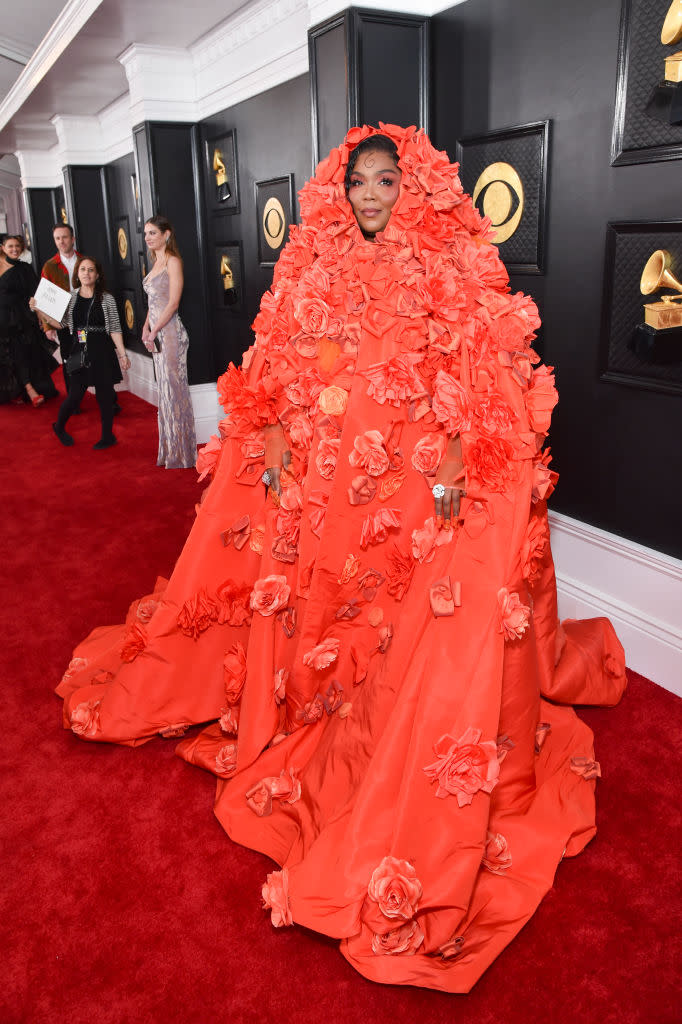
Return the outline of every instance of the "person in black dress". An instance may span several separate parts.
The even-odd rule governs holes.
[[[49,351],[50,343],[39,329],[35,318],[29,309],[29,301],[38,286],[38,279],[32,267],[20,260],[23,244],[19,236],[6,236],[0,247],[0,403],[6,403],[14,399],[28,399],[34,407],[41,405],[47,398],[56,396],[57,390],[50,376],[58,364]]]
[[[109,448],[117,442],[112,430],[114,410],[114,385],[122,380],[121,371],[130,368],[130,361],[125,350],[117,308],[113,296],[105,290],[104,277],[99,261],[87,256],[81,256],[74,270],[73,284],[80,288],[71,298],[60,333],[63,348],[73,354],[84,346],[86,351],[86,364],[82,369],[69,372],[69,392],[59,410],[57,421],[53,425],[54,432],[64,446],[74,445],[74,438],[65,430],[68,419],[78,407],[88,387],[93,385],[101,416],[101,438],[92,446],[98,450]],[[65,346],[63,332],[67,332],[70,342]]]

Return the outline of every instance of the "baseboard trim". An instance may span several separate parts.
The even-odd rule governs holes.
[[[627,666],[682,697],[682,561],[552,511],[550,518],[553,551],[556,568],[560,618],[581,618],[604,614],[611,620],[625,649]]]
[[[197,443],[205,443],[218,429],[218,423],[224,414],[219,404],[216,383],[190,385],[190,393],[193,409]],[[135,352],[128,352],[132,364],[127,374],[128,390],[149,403],[158,407],[158,389],[155,379],[152,359]]]

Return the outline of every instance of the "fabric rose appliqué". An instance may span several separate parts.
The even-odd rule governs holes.
[[[99,719],[100,715],[99,710],[100,704],[100,700],[92,700],[78,704],[72,711],[70,721],[72,731],[78,736],[86,738],[93,738],[96,734],[99,728]]]
[[[288,904],[288,871],[286,867],[279,871],[268,873],[266,881],[262,888],[263,909],[271,909],[271,921],[274,927],[280,927],[290,925],[294,922]]]
[[[410,920],[416,912],[422,895],[422,886],[417,877],[415,868],[407,861],[386,855],[372,874],[368,887],[368,897],[376,904],[383,915],[388,918]]]
[[[530,607],[522,603],[517,592],[510,593],[506,588],[501,588],[497,594],[500,623],[498,631],[503,633],[505,640],[515,640],[522,637],[529,625],[530,613]]]
[[[376,477],[380,476],[389,469],[389,458],[384,446],[383,436],[379,430],[370,430],[355,437],[353,450],[349,455],[349,461],[352,466],[363,469],[371,476]]]
[[[288,604],[290,593],[290,587],[284,575],[272,575],[256,580],[250,598],[250,607],[264,616],[272,615]]]
[[[491,832],[488,832],[482,863],[486,869],[495,874],[501,874],[511,866],[512,862],[511,854],[508,849],[508,844],[506,838],[500,833],[495,834]]]
[[[231,742],[221,747],[215,758],[215,762],[216,766],[215,770],[218,775],[225,777],[232,775],[236,771],[237,761],[237,742]]]
[[[340,639],[328,638],[315,646],[303,656],[303,661],[304,665],[311,667],[316,671],[322,671],[329,667],[338,657],[340,645]]]
[[[447,734],[441,737],[433,747],[438,760],[422,769],[429,778],[438,782],[435,796],[442,798],[452,795],[456,797],[460,807],[470,804],[476,792],[491,793],[499,780],[500,766],[497,754],[497,744],[493,741],[480,742],[481,730],[469,727],[458,740]]]

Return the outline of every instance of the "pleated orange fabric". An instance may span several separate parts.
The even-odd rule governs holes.
[[[262,896],[275,926],[297,923],[339,939],[344,956],[368,979],[466,992],[535,910],[563,857],[577,854],[595,834],[594,788],[600,772],[590,731],[569,706],[572,702],[613,704],[625,689],[623,650],[606,619],[559,624],[545,501],[557,480],[543,446],[555,397],[553,376],[530,347],[539,323],[532,300],[508,291],[508,279],[482,219],[462,191],[456,170],[421,132],[384,125],[380,130],[398,144],[402,188],[386,229],[372,241],[362,238],[342,185],[350,150],[377,129],[354,128],[301,192],[302,227],[294,227],[256,321],[256,344],[218,383],[227,416],[197,464],[211,482],[171,579],[131,607],[125,626],[96,630],[78,649],[57,691],[64,697],[64,723],[84,739],[135,744],[204,724],[204,730],[181,740],[180,755],[219,776],[215,813],[233,840],[270,855],[281,868],[266,879]],[[454,530],[438,529],[430,490],[449,437],[461,437],[466,494]],[[260,484],[267,436],[279,423],[293,456],[278,499]]]

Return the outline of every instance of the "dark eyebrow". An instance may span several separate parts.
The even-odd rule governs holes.
[[[386,173],[400,173],[400,168],[393,166],[373,173],[377,175],[382,175]],[[354,170],[351,173],[350,177],[357,176],[364,178],[365,177],[364,173]]]

